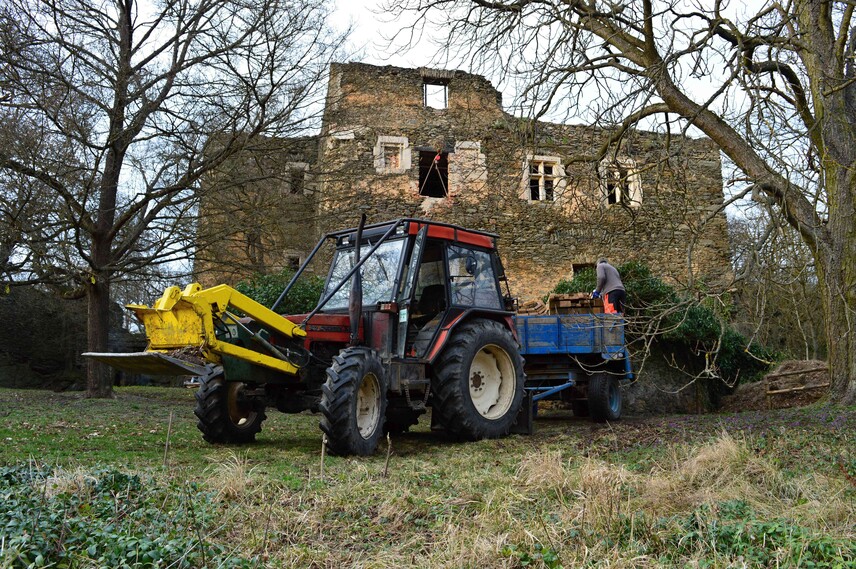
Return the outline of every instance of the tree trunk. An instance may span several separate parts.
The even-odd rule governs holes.
[[[856,404],[856,229],[854,199],[856,192],[856,160],[852,160],[850,168],[828,167],[830,212],[828,224],[829,244],[826,249],[827,254],[817,256],[821,290],[824,297],[824,318],[827,338],[830,375],[830,401],[847,405]]]
[[[830,401],[847,405],[856,404],[856,332],[854,318],[854,291],[846,287],[847,282],[853,283],[853,277],[847,278],[848,272],[845,267],[833,263],[831,267],[822,269],[825,273],[822,282],[824,294],[824,307],[828,349],[828,361],[830,373]],[[852,270],[856,259],[842,260]]]
[[[88,317],[87,350],[91,352],[109,352],[108,344],[110,321],[110,277],[108,271],[94,271],[91,279],[87,287]],[[87,385],[86,396],[92,398],[105,398],[112,397],[113,371],[109,366],[89,359],[87,366]],[[93,249],[93,259],[98,259],[101,248],[94,244]]]

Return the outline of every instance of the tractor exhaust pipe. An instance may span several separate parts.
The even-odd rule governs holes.
[[[361,320],[363,295],[362,296],[361,270],[356,270],[352,277],[349,300],[350,337],[349,342],[349,346],[356,346],[359,342],[359,325]],[[357,229],[354,253],[354,266],[358,265],[360,261],[361,244],[363,229],[365,225],[367,216],[364,212],[361,216],[360,221]]]

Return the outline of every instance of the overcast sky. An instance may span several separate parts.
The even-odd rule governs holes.
[[[437,50],[426,41],[419,42],[418,48],[407,50],[398,50],[390,49],[384,39],[398,31],[403,25],[399,22],[392,22],[389,14],[381,12],[378,6],[380,0],[336,0],[336,6],[333,16],[333,24],[342,30],[350,23],[354,27],[350,42],[358,52],[358,57],[353,57],[352,60],[377,65],[390,65],[413,68],[427,65],[432,54]]]

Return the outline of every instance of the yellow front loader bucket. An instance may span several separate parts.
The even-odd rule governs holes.
[[[145,354],[112,354],[88,353],[84,355],[124,370],[154,373],[181,375],[202,373],[205,362],[219,364],[223,354],[292,375],[297,374],[297,367],[282,357],[273,346],[261,340],[262,344],[268,346],[268,353],[259,352],[218,339],[215,332],[215,321],[238,321],[228,309],[242,312],[267,329],[288,337],[305,337],[305,330],[227,285],[219,285],[205,290],[196,282],[182,289],[175,286],[168,288],[161,297],[151,308],[143,305],[128,305],[145,327],[148,344]],[[202,365],[180,361],[188,353],[202,360]]]

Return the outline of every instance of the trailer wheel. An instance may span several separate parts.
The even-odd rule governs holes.
[[[243,397],[246,384],[239,382],[227,382],[221,366],[212,367],[208,374],[200,378],[201,384],[195,395],[196,401],[194,412],[198,419],[197,427],[202,432],[204,440],[213,443],[230,443],[239,444],[253,442],[257,433],[261,431],[262,422],[266,419],[264,402],[257,397],[251,398]]]
[[[622,397],[618,381],[615,376],[605,373],[596,373],[591,376],[589,380],[588,391],[588,404],[591,417],[596,422],[616,421],[620,418],[622,410]]]
[[[508,434],[516,419],[523,401],[524,385],[523,361],[511,332],[497,322],[478,319],[464,324],[457,329],[434,365],[433,408],[441,424],[450,432],[468,440],[500,437]]]
[[[349,348],[342,351],[334,358],[332,366],[327,369],[327,379],[322,388],[322,395],[319,408],[323,416],[319,425],[328,437],[327,446],[331,453],[338,455],[371,455],[375,450],[382,434],[387,401],[387,380],[381,360],[375,352],[364,348]]]

